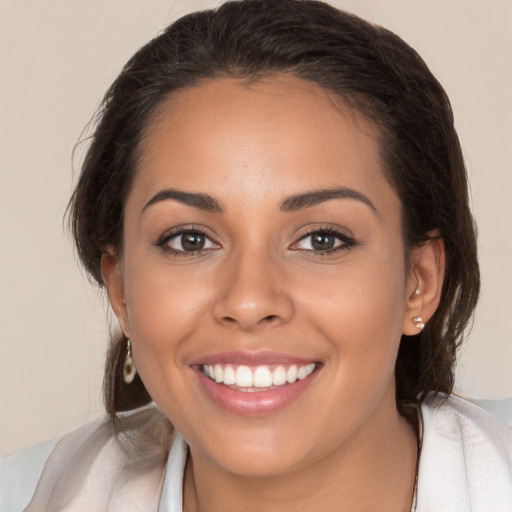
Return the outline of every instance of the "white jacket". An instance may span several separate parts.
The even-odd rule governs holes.
[[[181,512],[183,472],[188,451],[187,445],[178,433],[173,441],[168,437],[169,427],[167,421],[155,407],[149,407],[128,415],[122,420],[124,433],[116,439],[112,426],[104,421],[99,420],[65,436],[58,441],[23,451],[0,460],[0,512],[43,512],[129,512],[136,511]],[[512,431],[497,419],[478,407],[452,395],[444,403],[441,397],[427,400],[422,406],[423,426],[422,447],[420,459],[416,512],[512,512]]]

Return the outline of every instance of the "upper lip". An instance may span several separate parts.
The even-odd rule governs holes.
[[[264,350],[256,352],[242,351],[228,351],[207,355],[192,361],[191,366],[198,365],[232,364],[237,365],[256,366],[272,364],[291,364],[304,365],[317,362],[314,358],[309,359],[284,353]]]

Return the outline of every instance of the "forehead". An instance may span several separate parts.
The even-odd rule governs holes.
[[[231,78],[215,79],[174,92],[159,108],[146,132],[134,186],[145,196],[155,193],[159,187],[183,188],[188,190],[205,191],[219,196],[226,195],[228,191],[242,191],[246,198],[266,187],[267,193],[291,194],[307,189],[343,186],[365,189],[368,194],[389,185],[384,175],[378,144],[378,131],[368,120],[345,104],[342,99],[316,84],[286,75],[253,81]]]

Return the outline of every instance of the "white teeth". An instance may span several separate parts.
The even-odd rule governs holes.
[[[298,379],[302,380],[313,372],[316,365],[312,363],[306,366],[298,368],[298,376],[297,374]]]
[[[297,371],[297,366],[293,365],[288,369],[287,374],[287,382],[290,383],[294,383],[297,379],[297,375],[298,369]]]
[[[201,370],[206,376],[218,383],[222,383],[229,386],[235,385],[248,391],[258,391],[253,388],[269,388],[273,386],[280,386],[287,383],[292,384],[307,377],[314,371],[316,366],[313,362],[303,366],[292,365],[287,369],[281,365],[276,367],[273,371],[266,365],[262,365],[255,368],[253,372],[250,367],[243,365],[239,366],[235,369],[230,365],[214,364],[216,365],[204,365]]]
[[[276,386],[282,385],[286,383],[287,381],[287,373],[284,367],[282,366],[278,366],[280,367],[275,368],[273,372],[272,373],[272,384]]]
[[[311,374],[315,369],[316,366],[313,362],[305,367],[307,376]]]
[[[235,370],[229,365],[224,368],[223,377],[223,383],[227,385],[232,385],[236,383]]]
[[[238,367],[235,373],[236,386],[241,387],[252,387],[253,383],[253,377],[252,372],[250,368],[242,365]]]
[[[272,373],[267,366],[258,366],[254,372],[253,377],[253,383],[254,387],[260,387],[260,388],[273,386],[271,385],[273,384]]]

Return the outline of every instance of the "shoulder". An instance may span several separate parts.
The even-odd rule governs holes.
[[[485,511],[492,510],[496,512],[512,510],[512,431],[503,423],[479,407],[455,396],[429,397],[421,406],[423,421],[423,435],[418,482],[418,512],[425,510],[448,511]]]
[[[512,430],[494,416],[471,402],[452,395],[448,397],[442,395],[428,399],[422,405],[422,412],[425,431],[424,435],[427,442],[432,439],[449,443],[453,441],[463,446],[468,457],[473,457],[482,452],[489,456],[493,454],[499,454],[499,458],[510,463],[512,459]]]
[[[21,511],[26,507],[34,492],[41,473],[48,458],[58,441],[58,438],[15,453],[11,455],[0,458],[0,511]]]
[[[15,512],[23,510],[60,510],[63,504],[72,504],[71,510],[128,510],[130,500],[138,500],[141,493],[145,496],[145,504],[153,505],[165,466],[169,447],[174,435],[165,417],[153,405],[132,412],[122,414],[115,423],[102,417],[54,441],[15,454],[4,459],[0,467],[0,511]]]
[[[48,460],[55,449],[64,439],[70,439],[74,445],[79,444],[89,437],[101,425],[105,423],[104,419],[99,419],[84,426],[64,436],[14,453],[0,458],[0,511],[17,512],[25,509],[32,497]]]

